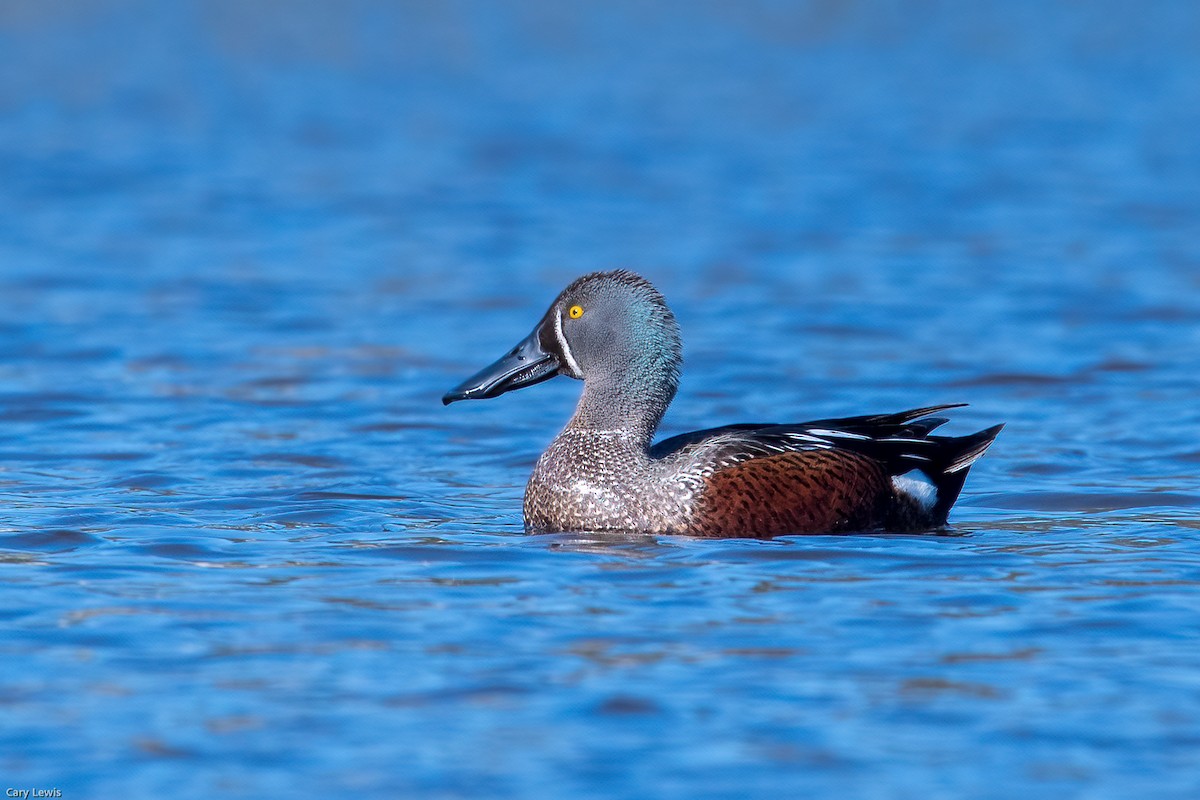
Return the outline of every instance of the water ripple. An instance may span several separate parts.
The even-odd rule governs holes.
[[[0,109],[0,680],[0,770],[11,787],[60,787],[64,797],[973,797],[1195,798],[1200,727],[1199,405],[1200,303],[1196,12],[1191,4],[931,4],[918,15],[896,4],[611,4],[598,16],[565,5],[133,3],[0,5]],[[578,273],[615,265],[643,270],[665,291],[684,329],[686,364],[667,434],[739,421],[811,419],[959,401],[949,433],[1009,423],[996,445],[972,470],[948,531],[925,535],[788,536],[762,542],[595,534],[525,535],[521,491],[534,460],[569,415],[580,385],[565,378],[488,402],[441,407],[440,394],[523,337],[562,285]]]

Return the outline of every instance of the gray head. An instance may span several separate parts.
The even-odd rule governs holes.
[[[681,357],[681,342],[677,322],[657,289],[640,275],[624,270],[591,273],[574,280],[556,299],[532,333],[505,356],[446,394],[442,401],[447,404],[456,400],[489,398],[563,374],[586,382],[582,413],[589,398],[597,409],[607,406],[630,421],[635,417],[655,428],[677,387]]]
[[[665,378],[673,387],[677,383],[681,358],[681,344],[677,322],[658,290],[644,278],[631,271],[595,272],[577,279],[562,292],[549,311],[561,322],[561,337],[558,343],[566,368],[563,373],[575,378],[603,383],[637,384],[653,377]]]

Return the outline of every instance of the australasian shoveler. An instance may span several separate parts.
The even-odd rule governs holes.
[[[442,402],[489,398],[563,374],[584,381],[583,392],[573,417],[540,457],[527,484],[524,503],[526,526],[535,531],[614,531],[687,534],[714,537],[761,537],[801,532],[922,531],[944,525],[972,464],[989,448],[1003,425],[958,438],[930,434],[948,420],[935,414],[962,404],[932,406],[894,413],[787,424],[737,424],[680,435],[652,444],[652,438],[677,389],[681,360],[681,340],[676,320],[659,292],[644,278],[624,270],[588,274],[573,281],[556,299],[532,333],[506,355],[447,393]]]

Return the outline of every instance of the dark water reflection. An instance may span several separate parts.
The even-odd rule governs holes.
[[[15,66],[0,77],[0,678],[0,779],[14,787],[61,787],[65,797],[408,797],[1195,797],[1200,781],[1200,477],[1200,312],[1198,15],[1186,4],[1010,4],[934,9],[855,3],[733,9],[615,4],[600,15],[542,4],[411,9],[224,4],[15,4],[0,10],[0,50]],[[486,403],[441,408],[440,393],[529,330],[559,287],[582,270],[619,265],[647,272],[672,301],[686,333],[686,374],[664,434],[740,420],[812,418],[965,400],[954,431],[1008,421],[1000,442],[974,470],[947,536],[783,537],[772,542],[523,534],[520,491],[533,460],[568,413],[579,387],[565,379]]]

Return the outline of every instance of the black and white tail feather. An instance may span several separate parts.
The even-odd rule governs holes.
[[[939,525],[944,523],[961,490],[970,466],[985,453],[1004,426],[1000,424],[970,435],[954,437],[930,435],[933,431],[950,420],[936,413],[966,405],[959,403],[918,408],[895,413],[828,419],[792,424],[739,424],[693,432],[663,440],[650,449],[652,458],[664,458],[692,450],[709,454],[713,468],[735,464],[759,457],[808,450],[838,449],[860,453],[882,464],[890,476],[897,491],[913,498]]]

